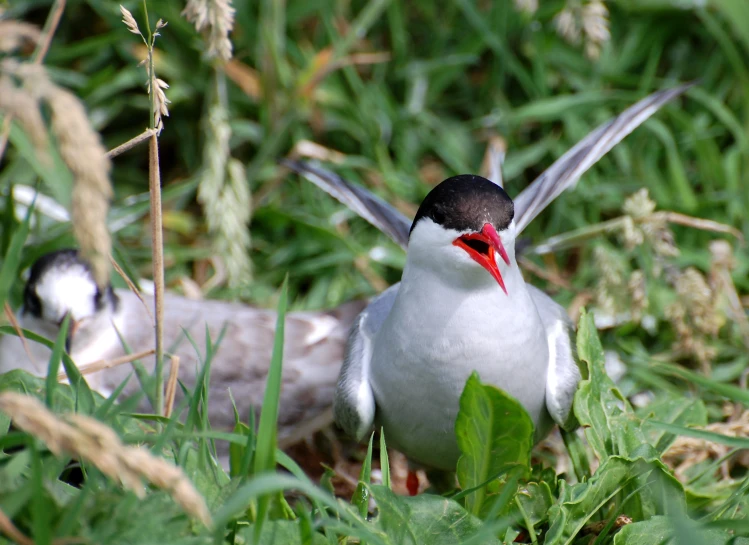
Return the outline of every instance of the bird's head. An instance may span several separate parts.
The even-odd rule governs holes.
[[[64,319],[69,316],[69,327],[66,342],[66,350],[70,353],[74,341],[81,336],[95,335],[100,322],[109,323],[109,319],[117,305],[117,298],[110,285],[102,291],[96,284],[90,266],[79,257],[77,250],[67,249],[45,254],[32,265],[24,291],[23,304],[20,314],[23,326],[44,336],[55,339]]]
[[[501,187],[482,177],[471,175],[460,175],[449,178],[433,188],[421,204],[411,227],[408,250],[410,258],[422,266],[449,275],[457,274],[471,282],[496,282],[507,293],[502,273],[513,266],[515,236],[514,203]]]

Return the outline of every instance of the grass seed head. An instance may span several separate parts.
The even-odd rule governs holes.
[[[204,499],[181,469],[163,458],[157,457],[144,448],[125,446],[111,428],[95,419],[81,414],[67,414],[64,419],[52,413],[36,398],[14,392],[0,393],[0,410],[10,416],[18,428],[43,441],[55,455],[65,454],[90,462],[102,472],[142,498],[147,494],[142,479],[169,492],[173,499],[190,515],[198,519],[207,526],[212,525],[211,517]]]
[[[39,103],[33,95],[16,86],[9,77],[0,76],[0,111],[12,116],[30,138],[37,158],[47,165],[50,161],[49,154],[49,143],[47,131],[40,109]]]
[[[231,60],[233,47],[229,35],[233,28],[235,11],[230,0],[189,0],[182,14],[189,22],[193,23],[198,32],[205,32],[208,49],[207,54],[209,58],[217,58],[224,61]]]
[[[217,102],[210,107],[207,124],[207,136],[204,152],[204,163],[206,167],[202,173],[198,193],[198,200],[202,205],[208,229],[213,237],[215,251],[222,259],[225,265],[229,285],[233,287],[247,281],[253,273],[249,253],[251,242],[248,226],[251,215],[251,196],[247,182],[244,165],[230,156],[229,141],[231,130],[228,123],[228,113],[221,103]]]
[[[74,180],[71,202],[71,208],[74,234],[79,243],[82,257],[90,263],[96,280],[100,287],[108,285],[110,264],[108,257],[111,250],[111,240],[106,221],[112,190],[109,178],[110,162],[99,135],[91,126],[82,102],[73,94],[53,83],[42,65],[18,62],[11,59],[5,59],[0,66],[0,71],[13,76],[22,82],[25,90],[37,101],[43,101],[49,106],[51,113],[51,129],[56,138],[60,155],[72,173]]]
[[[169,88],[169,85],[163,80],[158,78],[154,78],[155,86],[155,95],[154,93],[155,108],[154,115],[155,121],[154,125],[156,130],[160,132],[163,128],[163,117],[169,117],[168,104],[172,103],[166,96],[164,90]],[[150,80],[147,84],[147,90],[150,96],[151,92]]]
[[[538,9],[538,0],[514,0],[514,4],[517,11],[525,12],[531,14],[535,13]]]
[[[131,12],[125,8],[120,4],[120,10],[123,17],[122,21],[127,27],[130,32],[134,34],[138,35],[142,37],[142,33],[140,31],[136,21]]]
[[[82,257],[90,263],[97,283],[101,288],[109,283],[111,240],[106,221],[112,192],[109,175],[111,165],[98,133],[91,127],[84,108],[79,99],[67,91],[55,86],[47,94],[46,99],[52,112],[51,123],[53,132],[57,139],[61,156],[72,172],[75,180],[73,189],[71,209],[73,224],[73,232],[79,244]]]
[[[585,52],[587,57],[592,60],[598,59],[603,45],[610,40],[609,21],[609,12],[603,0],[590,0],[584,4],[577,2],[570,2],[555,16],[554,21],[558,34],[571,44],[578,45],[584,37]]]
[[[33,45],[39,42],[41,34],[38,28],[34,25],[27,23],[11,20],[0,20],[0,52],[5,53],[10,53],[28,45]]]

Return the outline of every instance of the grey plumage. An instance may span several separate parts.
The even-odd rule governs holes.
[[[225,328],[224,334],[212,361],[208,413],[212,427],[229,431],[234,425],[234,414],[229,393],[230,389],[242,421],[247,421],[250,410],[258,410],[262,403],[275,332],[276,312],[233,302],[188,299],[168,292],[165,298],[164,338],[167,351],[180,357],[179,377],[188,389],[194,386],[206,343],[206,329],[214,343]],[[327,312],[288,312],[286,322],[283,377],[279,417],[279,438],[293,437],[302,423],[332,421],[332,397],[343,357],[345,340],[353,320],[366,304],[362,301],[354,301]],[[118,334],[134,354],[154,346],[151,298],[146,296],[151,314],[137,296],[128,289],[116,289],[113,293],[115,304],[98,309],[78,307],[75,311],[84,314],[68,352],[79,366],[101,359],[110,360],[127,354]],[[59,314],[35,316],[22,307],[17,316],[21,326],[49,338],[55,338],[58,332],[57,321],[84,297],[84,292],[90,285],[91,293],[96,289],[84,263],[76,261],[63,280],[74,284],[56,284],[61,269],[53,267],[45,273],[52,275],[44,283],[41,305],[48,305],[56,292],[60,299],[53,304]],[[29,341],[31,360],[17,337],[8,335],[0,337],[0,373],[19,368],[40,376],[46,375],[50,351],[43,345]],[[87,375],[89,386],[107,396],[132,373],[132,367],[127,364]],[[141,390],[137,377],[131,376],[123,394],[127,397]],[[142,359],[146,369],[154,371],[153,356]],[[150,413],[151,407],[143,399],[139,409]],[[187,337],[188,333],[202,353],[200,357]]]
[[[403,248],[407,247],[409,236],[410,222],[405,216],[392,206],[367,190],[358,186],[351,184],[336,174],[318,166],[302,161],[283,159],[281,164],[302,175],[309,181],[321,188],[357,214],[387,235]]]
[[[429,246],[435,256],[414,257],[413,233],[401,284],[396,284],[373,301],[356,320],[350,336],[334,402],[335,421],[349,434],[361,439],[375,423],[384,426],[389,443],[420,463],[443,469],[454,469],[459,454],[453,430],[460,391],[469,374],[477,369],[484,380],[505,389],[522,403],[536,424],[536,439],[543,437],[553,421],[566,429],[576,425],[571,406],[580,375],[573,338],[574,327],[563,308],[541,291],[525,284],[514,260],[514,242],[517,235],[559,194],[576,183],[580,177],[616,144],[663,105],[690,87],[691,83],[648,96],[587,136],[557,161],[514,199],[515,220],[499,237],[509,253],[508,268],[501,273],[508,285],[503,299],[497,286],[463,278],[474,273],[468,268],[455,276],[449,257],[435,255],[449,250],[450,238],[462,234],[425,217],[413,223],[380,199],[361,199],[363,190],[320,168],[300,162],[286,164],[354,210],[406,249],[410,242],[403,234],[419,227],[420,246]]]
[[[527,225],[557,197],[564,191],[574,186],[583,174],[624,138],[649,118],[665,104],[682,94],[695,84],[688,83],[679,86],[654,93],[639,101],[611,120],[598,127],[574,146],[537,178],[514,199],[516,209],[518,233],[522,232]]]

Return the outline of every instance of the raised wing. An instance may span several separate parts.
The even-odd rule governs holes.
[[[579,142],[545,171],[514,199],[515,207],[515,218],[518,234],[563,191],[575,185],[582,175],[618,143],[657,111],[661,107],[690,88],[695,83],[688,83],[674,88],[654,93],[641,100],[610,121],[600,126]]]
[[[411,221],[389,204],[362,187],[351,184],[336,174],[332,172],[306,162],[284,159],[280,163],[301,175],[341,202],[361,217],[387,235],[405,249],[408,243]]]
[[[518,234],[562,192],[575,185],[582,175],[618,143],[668,102],[683,93],[695,83],[689,83],[670,89],[656,92],[638,102],[613,119],[598,127],[568,151],[515,198],[515,218]],[[360,186],[353,185],[334,173],[302,161],[282,160],[282,164],[303,176],[344,204],[356,213],[386,234],[403,248],[407,248],[411,221],[393,207]]]

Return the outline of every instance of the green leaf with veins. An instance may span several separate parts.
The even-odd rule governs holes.
[[[508,466],[518,464],[526,467],[530,472],[530,452],[533,445],[534,426],[528,414],[518,401],[494,386],[482,384],[479,379],[478,374],[474,372],[468,379],[460,399],[460,407],[455,426],[458,444],[462,454],[458,462],[457,471],[458,479],[463,490],[479,487],[466,497],[466,508],[476,516],[480,513],[487,491],[487,486],[481,486]]]

